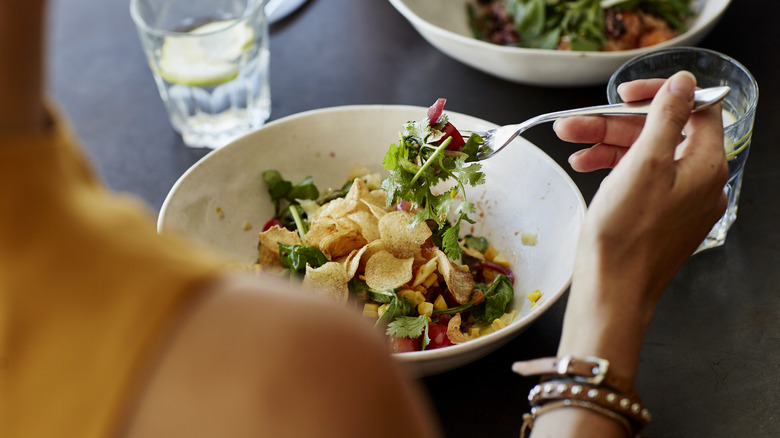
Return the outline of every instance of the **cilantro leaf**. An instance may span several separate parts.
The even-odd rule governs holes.
[[[390,336],[414,338],[422,337],[420,340],[421,350],[425,350],[430,342],[428,317],[425,315],[420,315],[416,317],[408,316],[402,316],[397,318],[388,324],[386,334]]]
[[[389,207],[403,200],[407,201],[415,213],[411,221],[412,225],[428,222],[437,225],[438,231],[431,225],[436,240],[448,256],[454,259],[459,259],[463,252],[458,243],[459,223],[464,220],[473,224],[475,222],[468,217],[475,212],[474,204],[466,199],[465,190],[467,186],[476,186],[485,183],[485,176],[477,158],[484,142],[478,135],[472,134],[460,150],[455,151],[445,150],[452,138],[447,136],[443,131],[448,122],[447,114],[443,114],[432,127],[426,118],[420,121],[406,123],[402,129],[400,142],[390,145],[382,163],[390,176],[381,184],[387,195],[386,205]],[[452,181],[456,184],[442,193],[440,185],[446,181]],[[450,226],[447,219],[451,214],[458,215],[455,225]]]
[[[391,336],[415,338],[422,334],[428,322],[427,315],[420,315],[416,317],[406,316],[398,317],[387,325],[386,334]]]

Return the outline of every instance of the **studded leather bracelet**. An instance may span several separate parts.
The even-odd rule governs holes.
[[[611,372],[607,360],[592,357],[584,358],[577,358],[570,356],[559,358],[545,358],[513,363],[512,370],[525,376],[541,375],[541,383],[535,386],[527,396],[532,408],[530,414],[525,414],[522,435],[530,428],[537,417],[551,410],[566,407],[582,408],[598,413],[618,422],[626,429],[628,436],[634,436],[651,420],[651,414],[643,405],[631,382]]]

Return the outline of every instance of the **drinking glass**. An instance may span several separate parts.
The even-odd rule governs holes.
[[[758,99],[758,85],[749,71],[736,60],[726,55],[708,49],[689,47],[679,47],[659,50],[632,58],[616,70],[610,79],[607,88],[607,96],[610,103],[622,102],[617,91],[618,84],[636,79],[659,78],[667,78],[680,70],[687,70],[696,76],[698,86],[703,88],[715,86],[728,86],[732,89],[723,102],[724,138],[724,145],[729,168],[729,177],[724,189],[728,197],[728,205],[726,211],[694,253],[722,246],[725,242],[729,229],[736,219],[745,163],[750,149],[752,133]]]
[[[217,148],[246,133],[263,125],[270,115],[268,26],[262,0],[131,0],[130,10],[152,73],[174,129],[181,134],[185,144],[191,147]]]

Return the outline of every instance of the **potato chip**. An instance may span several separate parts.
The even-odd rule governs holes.
[[[438,270],[442,274],[450,292],[457,303],[462,304],[469,302],[473,294],[475,283],[473,277],[469,271],[463,268],[465,266],[454,262],[443,252],[437,249]]]
[[[395,289],[409,282],[412,278],[412,272],[413,258],[397,258],[384,249],[372,255],[367,261],[365,269],[366,284],[371,288],[379,291]]]
[[[360,200],[368,209],[377,220],[381,219],[382,217],[388,213],[387,209],[383,206],[374,204],[364,199]]]
[[[447,328],[446,334],[449,340],[454,344],[458,344],[463,343],[470,340],[472,338],[468,335],[464,334],[461,330],[461,314],[457,313],[449,320]]]
[[[264,266],[281,266],[278,244],[281,243],[285,245],[302,245],[301,241],[297,232],[275,225],[267,230],[259,233],[259,242],[258,255],[259,263]]]
[[[404,211],[394,211],[383,216],[379,221],[379,230],[381,238],[385,245],[386,250],[398,258],[405,258],[414,257],[420,253],[420,248],[425,241],[432,235],[430,228],[424,223],[417,224],[416,226],[410,226],[412,214]]]
[[[324,255],[330,260],[347,255],[353,250],[363,247],[367,242],[357,231],[357,229],[343,229],[327,235],[322,238],[317,246]]]
[[[307,264],[306,271],[303,281],[303,286],[308,286],[316,296],[321,296],[340,304],[346,304],[349,295],[348,284],[349,278],[343,265],[336,262],[328,262],[317,268],[313,268]]]
[[[369,210],[358,210],[347,215],[347,218],[356,224],[360,233],[367,242],[371,242],[380,238],[378,224],[378,220]]]
[[[347,202],[356,204],[360,199],[364,198],[369,195],[369,191],[367,185],[363,180],[359,178],[353,179],[353,183],[345,197],[345,199]]]
[[[363,201],[369,204],[377,206],[386,209],[387,207],[387,193],[383,190],[372,190],[366,197],[362,198]]]
[[[354,250],[347,256],[340,261],[345,268],[347,275],[350,279],[355,276],[359,269],[361,265],[361,261],[363,256],[367,251],[369,249],[369,245],[365,245],[359,249]]]

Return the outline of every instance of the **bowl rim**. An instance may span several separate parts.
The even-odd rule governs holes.
[[[477,351],[492,345],[502,345],[527,328],[559,301],[571,285],[573,272],[570,272],[558,290],[545,292],[548,299],[537,303],[532,312],[514,320],[504,328],[465,343],[432,350],[398,353],[393,353],[392,356],[406,363],[434,361],[444,359],[462,352]],[[247,138],[256,135],[260,131],[314,116],[336,112],[359,112],[369,110],[382,110],[423,112],[428,110],[424,106],[397,104],[356,104],[317,108],[295,113],[269,122],[259,128],[233,140],[224,146],[209,152],[188,168],[175,182],[166,196],[158,215],[157,228],[158,233],[166,232],[166,214],[176,193],[190,175],[214,157],[228,153]],[[581,225],[588,207],[579,188],[568,173],[548,154],[531,142],[521,138],[526,143],[551,164],[563,183],[571,189],[575,199],[577,208],[574,214]],[[497,124],[478,117],[455,111],[447,111],[448,114],[473,119],[494,128]]]
[[[720,8],[716,10],[704,21],[697,17],[694,25],[685,32],[671,39],[652,46],[627,50],[606,52],[602,51],[571,51],[540,49],[499,45],[480,40],[474,37],[466,36],[438,26],[419,16],[408,7],[405,0],[388,0],[392,5],[408,20],[417,28],[422,26],[428,31],[441,37],[445,37],[478,49],[489,49],[497,52],[516,56],[521,55],[530,55],[549,56],[569,58],[586,58],[607,59],[633,57],[643,53],[677,45],[699,32],[722,15],[733,0],[702,0],[702,8],[709,2],[720,2]]]

